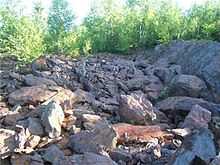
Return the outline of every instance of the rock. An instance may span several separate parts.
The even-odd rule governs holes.
[[[119,114],[122,120],[126,122],[140,124],[144,124],[153,120],[156,119],[156,115],[153,110],[153,107],[151,103],[143,94],[141,95],[136,94],[132,94],[130,95],[121,95],[119,102],[120,105],[119,110]]]
[[[45,152],[42,157],[46,162],[49,162],[53,164],[60,159],[64,159],[64,154],[56,145],[52,145],[46,149]]]
[[[16,148],[16,152],[18,152],[24,149],[25,148],[25,144],[27,140],[27,138],[29,135],[30,134],[26,133],[26,131],[24,127],[19,125],[16,125],[16,129],[15,140]]]
[[[169,63],[174,63],[182,66],[183,73],[194,75],[198,75],[198,76],[203,78],[203,79],[210,88],[212,93],[212,97],[206,97],[213,101],[218,102],[220,101],[220,85],[219,81],[220,77],[220,43],[211,41],[173,41],[168,45],[163,45],[157,46],[156,50],[155,51],[155,57],[157,53],[160,60],[161,58],[162,57],[167,58]]]
[[[2,159],[6,158],[11,155],[11,154],[14,150],[16,146],[15,141],[15,131],[4,129],[0,128],[0,159]]]
[[[28,138],[25,144],[26,149],[28,147],[33,149],[34,148],[38,145],[41,139],[41,137],[36,135],[32,135],[29,137]]]
[[[60,104],[64,110],[72,108],[72,105],[76,102],[81,100],[83,96],[79,95],[79,92],[77,92],[73,93],[73,92],[67,89],[65,89],[61,87],[55,86],[51,87],[43,85],[44,86],[21,87],[23,88],[17,90],[14,92],[10,93],[8,97],[8,101],[11,105],[15,105],[18,104],[23,105],[28,104],[37,105],[46,101],[50,101],[53,100]]]
[[[43,126],[42,125],[40,119],[36,118],[32,118],[30,117],[27,119],[28,123],[28,127],[27,127],[31,134],[36,135],[43,136],[44,134]]]
[[[121,149],[117,149],[119,148],[115,149],[111,151],[110,152],[109,154],[112,160],[114,160],[116,162],[122,161],[126,163],[128,163],[132,161],[132,154],[125,150]]]
[[[110,126],[105,122],[101,123],[103,124],[98,124],[96,128],[90,131],[82,131],[70,137],[69,145],[72,150],[78,153],[92,152],[96,153],[100,153],[101,150],[102,152],[103,147],[108,148],[115,148],[116,146],[116,134],[112,127]]]
[[[29,75],[25,75],[24,78],[25,84],[29,86],[38,86],[43,85],[56,86],[57,84],[52,80],[46,78],[34,76],[31,74],[27,74]]]
[[[64,119],[64,113],[62,107],[54,101],[52,101],[43,107],[41,107],[42,115],[41,113],[41,118],[42,124],[45,128],[45,130],[48,134],[50,138],[52,138],[59,137],[61,134],[61,125]]]
[[[165,131],[163,131],[161,127],[156,125],[146,126],[140,126],[123,123],[113,124],[113,128],[117,134],[118,139],[118,143],[133,142],[148,142],[154,139],[154,138],[158,138],[163,139],[172,137],[172,134],[169,133]]]
[[[205,82],[196,76],[192,75],[186,75],[182,74],[182,75],[175,76],[172,80],[170,85],[169,86],[168,91],[169,89],[169,94],[173,96],[184,96],[197,97],[201,97],[203,95],[202,92],[206,92],[207,88]]]
[[[202,106],[196,105],[194,105],[189,113],[185,119],[183,125],[184,128],[198,129],[203,127],[204,128],[208,128],[208,124],[211,120],[211,112],[206,109],[201,107]]]
[[[211,161],[211,159],[215,158],[216,154],[216,151],[215,146],[213,140],[213,136],[211,132],[207,129],[205,128],[203,128],[190,135],[186,137],[185,138],[181,147],[177,150],[172,159],[169,163],[171,165],[192,164],[191,163],[195,161],[199,161],[200,163],[198,164],[204,163],[204,164],[208,163],[207,164]]]
[[[213,161],[209,164],[212,165],[219,165],[220,161],[220,152],[214,159],[215,160],[211,160]]]
[[[76,154],[72,156],[65,157],[65,159],[60,159],[53,164],[56,165],[74,165],[72,164],[77,165],[117,165],[117,163],[116,163],[108,157],[106,156],[104,156],[89,152],[87,152],[82,155],[78,155]]]
[[[40,155],[36,154],[32,155],[28,155],[14,154],[11,158],[11,165],[44,165],[44,163]]]
[[[102,120],[100,116],[96,115],[87,114],[83,114],[82,117],[83,127],[84,125],[85,129],[90,130],[94,129],[98,123],[102,122],[104,122],[100,120]]]
[[[220,104],[217,104],[203,100],[203,99],[188,97],[181,96],[178,96],[174,97],[169,97],[166,99],[161,101],[156,104],[157,109],[158,109],[164,112],[171,112],[173,113],[175,111],[183,111],[188,112],[192,109],[193,105],[195,105],[197,104],[204,108],[208,110],[212,113],[214,114],[217,113],[217,115],[220,111]]]

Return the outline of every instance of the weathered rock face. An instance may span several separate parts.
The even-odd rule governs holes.
[[[196,129],[203,128],[208,128],[208,124],[211,120],[211,112],[206,109],[201,107],[202,106],[196,105],[194,105],[188,115],[188,117],[187,115],[184,121],[183,126],[183,127],[188,128]]]
[[[153,110],[153,107],[151,103],[144,95],[144,94],[133,94],[129,95],[121,95],[119,102],[120,105],[119,110],[119,114],[123,121],[127,122],[141,124],[145,124],[145,123],[153,121],[155,118],[156,120],[156,115]]]
[[[46,78],[34,76],[31,74],[27,74],[29,75],[24,76],[24,81],[26,85],[31,86],[36,86],[45,85],[56,86],[57,84],[52,80]]]
[[[64,119],[64,113],[61,106],[55,102],[53,101],[51,101],[41,109],[42,111],[41,119],[42,123],[45,128],[45,130],[48,134],[50,138],[52,138],[59,137],[61,134],[61,125]]]
[[[182,69],[183,73],[194,75],[198,75],[200,77],[204,79],[204,80],[208,85],[211,89],[212,93],[212,95],[210,99],[217,102],[220,102],[220,85],[219,81],[220,77],[220,43],[216,42],[206,41],[173,41],[167,46],[162,45],[157,47],[156,49],[156,53],[160,55],[159,58],[163,57],[168,58],[168,62],[178,64],[182,66]]]
[[[182,75],[184,74],[176,76],[172,79],[170,86],[169,84],[169,92],[170,96],[187,96],[196,97],[200,97],[202,96],[202,92],[205,92],[207,89],[205,82],[199,78],[195,76],[191,75]]]
[[[216,104],[211,102],[206,101],[202,99],[189,97],[181,96],[178,96],[174,97],[168,97],[168,98],[157,103],[156,106],[159,110],[166,112],[182,111],[189,112],[193,106],[194,105],[198,104],[199,105],[202,107],[206,108],[208,110],[213,113],[219,113],[220,108],[220,104]]]
[[[14,154],[11,158],[11,164],[14,165],[42,165],[44,164],[42,159],[40,155],[37,154],[33,155],[26,155]]]
[[[47,162],[49,162],[53,164],[60,159],[63,159],[64,157],[64,153],[55,145],[50,145],[52,146],[48,147],[43,155],[43,159]]]
[[[110,126],[106,123],[101,123],[103,124],[99,124],[94,130],[88,131],[82,131],[70,137],[69,145],[72,150],[78,153],[92,152],[99,153],[102,151],[103,147],[106,148],[115,148],[116,146],[116,134],[112,127]]]
[[[16,146],[15,141],[15,131],[4,129],[0,129],[0,159],[3,159],[9,156],[14,150]]]
[[[177,151],[174,156],[172,161],[168,164],[172,165],[189,164],[190,164],[195,161],[201,160],[200,161],[200,163],[208,163],[212,160],[211,159],[215,158],[216,152],[214,144],[212,137],[213,136],[211,132],[207,129],[204,129],[204,128],[185,138],[182,145]]]

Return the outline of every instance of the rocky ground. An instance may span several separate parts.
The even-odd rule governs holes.
[[[19,70],[15,69],[16,61],[9,59],[1,60],[0,77],[0,165],[41,165],[45,164],[66,165],[149,165],[162,165],[166,164],[173,165],[201,165],[205,164],[220,165],[219,149],[220,145],[220,44],[215,42],[196,41],[176,41],[166,45],[157,46],[153,51],[130,56],[121,56],[101,54],[94,56],[77,59],[69,59],[56,56],[40,58],[30,65]]]

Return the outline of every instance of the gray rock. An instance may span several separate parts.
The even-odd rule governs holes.
[[[32,74],[27,74],[29,75],[25,75],[24,78],[25,84],[29,86],[33,86],[48,85],[52,85],[56,86],[57,84],[52,80],[46,78],[33,76]]]
[[[151,122],[152,120],[156,119],[156,115],[153,110],[153,107],[151,103],[146,97],[144,94],[137,94],[133,93],[130,95],[121,95],[119,102],[120,104],[119,110],[119,114],[121,118],[123,121],[131,123],[144,124],[147,122]]]
[[[209,163],[216,155],[216,151],[215,146],[213,140],[213,136],[211,132],[207,129],[203,128],[185,138],[181,147],[177,150],[172,159],[169,163],[169,165],[186,165],[190,164],[197,159],[204,163]]]
[[[50,145],[52,146],[48,147],[42,157],[46,162],[48,162],[52,163],[52,164],[56,162],[57,160],[65,158],[64,157],[64,153],[55,145]]]
[[[59,159],[59,160],[54,162],[54,165],[74,165],[72,164],[77,165],[117,165],[117,163],[116,163],[108,157],[106,156],[104,156],[89,152],[87,152],[82,155],[78,155],[76,154],[72,156],[65,157],[64,159]]]
[[[36,135],[43,136],[44,134],[43,126],[42,125],[40,119],[36,118],[32,118],[30,117],[26,120],[28,120],[28,130],[29,130],[31,134]]]
[[[48,134],[50,138],[52,138],[59,137],[61,134],[61,125],[64,119],[64,113],[62,107],[54,101],[51,101],[46,105],[42,107],[41,108],[42,113],[41,115],[41,119],[42,123],[45,128],[45,130]]]
[[[189,97],[181,96],[177,96],[175,97],[169,97],[166,99],[161,101],[156,104],[156,108],[164,112],[168,112],[181,111],[189,112],[192,108],[194,104],[195,105],[197,104],[213,113],[214,114],[219,114],[220,110],[220,104],[216,104],[202,99]]]
[[[196,76],[190,75],[182,75],[175,76],[172,80],[170,85],[169,86],[168,91],[169,89],[169,95],[172,96],[184,96],[197,97],[201,97],[203,95],[202,93],[207,91],[207,88],[205,82]]]
[[[69,147],[74,151],[78,153],[92,152],[96,153],[100,153],[104,147],[107,148],[114,148],[116,147],[117,137],[116,139],[116,134],[112,127],[110,126],[105,122],[98,124],[96,128],[90,131],[82,131],[76,134],[71,136],[69,142]]]
[[[132,154],[125,150],[121,149],[115,149],[111,151],[110,150],[109,156],[110,154],[111,159],[117,162],[122,161],[126,162],[128,163],[132,161]]]
[[[157,46],[155,51],[156,53],[154,54],[158,54],[158,58],[161,59],[161,57],[167,58],[169,63],[175,63],[181,65],[183,73],[194,75],[196,75],[203,78],[203,79],[207,84],[210,88],[213,96],[207,97],[213,101],[220,102],[220,85],[219,81],[220,77],[220,43],[211,41],[172,41],[168,46],[166,45]]]

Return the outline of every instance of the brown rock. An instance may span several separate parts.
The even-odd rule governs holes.
[[[204,108],[198,105],[194,105],[189,113],[185,119],[183,125],[183,127],[188,128],[197,129],[202,127],[207,128],[208,128],[208,124],[211,120],[211,112]]]
[[[113,124],[113,128],[117,134],[118,139],[118,143],[122,143],[130,141],[143,142],[147,142],[154,139],[155,138],[163,139],[172,137],[172,134],[168,133],[167,132],[162,130],[160,126],[155,125],[149,126],[139,126],[123,123]]]
[[[144,124],[149,121],[151,121],[155,119],[156,117],[156,115],[153,110],[153,107],[150,101],[146,99],[146,97],[142,94],[134,94],[134,93],[130,95],[121,95],[119,102],[120,103],[119,114],[123,121],[131,123]]]
[[[35,148],[39,143],[41,139],[41,137],[36,135],[31,135],[27,140],[25,144],[25,147]]]
[[[15,141],[15,131],[4,129],[0,129],[0,159],[3,159],[9,156],[10,156],[11,152],[12,153],[16,146]]]

